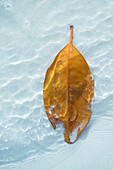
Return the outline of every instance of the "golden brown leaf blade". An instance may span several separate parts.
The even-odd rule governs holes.
[[[75,142],[86,125],[91,115],[91,104],[94,93],[94,81],[92,78],[90,70],[88,65],[84,58],[80,53],[73,45],[72,43],[73,39],[73,26],[70,26],[70,40],[68,44],[60,51],[49,68],[48,69],[46,73],[43,89],[43,96],[45,108],[48,117],[54,129],[56,129],[56,124],[61,123],[63,123],[65,130],[64,136],[67,143],[71,143]],[[71,141],[70,135],[71,135],[74,130],[76,130],[76,134],[74,141]]]

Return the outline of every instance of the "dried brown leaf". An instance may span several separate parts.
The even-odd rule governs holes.
[[[46,73],[43,89],[43,96],[45,108],[48,118],[52,125],[55,130],[56,128],[56,124],[62,123],[65,129],[64,136],[66,142],[69,143],[74,143],[78,138],[84,128],[88,122],[90,118],[91,114],[91,105],[92,99],[94,95],[94,81],[91,74],[90,69],[87,63],[84,58],[80,53],[74,46],[72,42],[73,40],[73,26],[70,26],[70,40],[68,44],[60,51],[49,68],[48,69]],[[71,139],[71,135],[74,130],[76,134],[73,142]]]

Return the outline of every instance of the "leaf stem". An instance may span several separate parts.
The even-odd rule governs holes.
[[[74,28],[72,24],[70,27],[70,43],[73,43],[73,28]]]

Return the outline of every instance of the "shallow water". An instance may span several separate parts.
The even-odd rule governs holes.
[[[19,0],[0,0],[0,168],[5,170],[9,169],[13,170],[26,169],[32,169],[54,169],[78,169],[112,169],[113,165],[112,156],[113,158],[113,9],[113,0],[101,0],[89,1],[69,0],[65,1],[55,0],[50,1],[50,0],[37,1],[33,0],[24,0],[20,2]],[[69,26],[74,24],[74,44],[83,55],[88,63],[94,77],[95,83],[95,94],[92,107],[92,116],[87,126],[75,144],[69,145],[64,142],[62,130],[60,126],[57,131],[54,131],[48,120],[44,109],[43,100],[43,83],[46,71],[59,51],[69,42]]]

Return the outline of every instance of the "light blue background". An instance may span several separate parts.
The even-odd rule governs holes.
[[[97,0],[93,1],[89,0],[40,0],[0,0],[0,169],[5,170],[45,170],[49,169],[56,170],[102,170],[113,170],[113,0]],[[71,145],[64,142],[63,131],[61,127],[54,131],[47,118],[43,104],[43,83],[46,71],[59,51],[68,43],[70,31],[69,30],[70,25],[74,25],[74,44],[83,55],[88,63],[94,77],[95,85],[95,94],[92,106],[92,118],[75,144]]]

